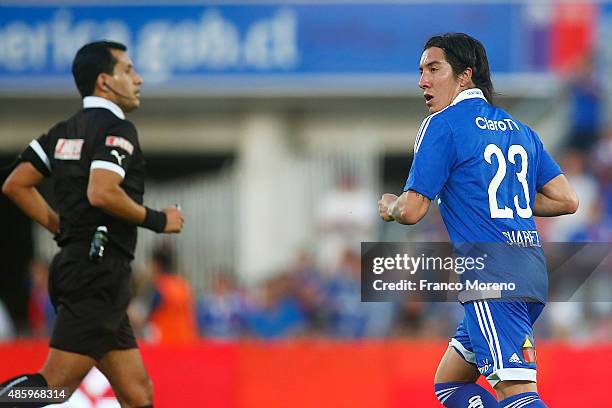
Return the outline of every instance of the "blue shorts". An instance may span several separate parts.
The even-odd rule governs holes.
[[[469,363],[475,365],[479,371],[489,382],[493,388],[499,381],[516,380],[522,380],[536,382],[536,354],[532,327],[544,308],[543,303],[517,301],[481,300],[464,303],[465,316],[449,344]]]

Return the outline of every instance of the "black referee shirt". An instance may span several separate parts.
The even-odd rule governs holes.
[[[90,205],[87,196],[87,190],[90,170],[99,168],[117,172],[123,179],[121,186],[130,198],[139,204],[143,204],[144,184],[144,159],[138,140],[136,128],[130,121],[126,120],[123,112],[117,105],[104,98],[90,96],[83,98],[83,109],[67,120],[59,123],[37,139],[33,140],[21,155],[21,160],[29,162],[45,176],[51,177],[60,218],[60,233],[56,239],[60,247],[73,242],[89,242],[98,226],[107,226],[110,243],[132,258],[136,244],[137,234],[137,226],[114,217]]]

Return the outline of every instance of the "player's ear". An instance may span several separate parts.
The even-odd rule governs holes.
[[[472,82],[472,76],[473,72],[472,68],[468,67],[459,75],[459,77],[461,86],[467,86],[471,84]]]

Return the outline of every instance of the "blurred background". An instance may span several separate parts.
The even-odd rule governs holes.
[[[360,298],[360,241],[446,241],[448,237],[435,205],[420,224],[412,228],[378,221],[377,200],[384,191],[400,194],[411,165],[413,144],[420,122],[427,114],[418,81],[418,64],[424,42],[434,34],[463,31],[481,40],[487,49],[498,98],[494,102],[537,131],[578,192],[582,206],[574,216],[538,221],[543,241],[612,242],[612,84],[612,3],[552,0],[532,1],[267,1],[101,2],[0,0],[0,159],[5,171],[30,141],[79,109],[81,103],[69,70],[77,48],[95,39],[123,41],[144,80],[141,108],[128,116],[136,124],[147,162],[147,205],[160,208],[180,202],[187,220],[182,235],[162,237],[141,229],[133,268],[135,296],[129,311],[154,380],[157,386],[156,406],[183,406],[166,393],[173,380],[162,375],[171,366],[199,372],[188,397],[207,406],[382,406],[437,406],[430,388],[436,365],[464,312],[455,303],[361,303]],[[54,316],[46,292],[47,267],[57,249],[50,235],[32,223],[2,195],[0,293],[0,373],[19,372],[23,364],[40,365]],[[576,380],[596,389],[591,376],[555,378],[553,361],[579,359],[585,370],[605,357],[612,364],[612,303],[604,301],[612,291],[612,259],[605,259],[593,285],[602,295],[589,302],[549,303],[538,323],[535,336],[543,343],[541,376],[550,380],[543,392],[552,406],[571,406]],[[94,371],[70,406],[116,406]],[[354,400],[334,397],[344,385],[364,384]],[[566,394],[552,393],[552,387],[563,389],[558,381],[573,382]],[[337,389],[312,402],[330,381]],[[201,367],[187,364],[195,354],[203,358]],[[291,382],[287,374],[298,370],[303,381]],[[23,350],[30,358],[17,361],[15,350]],[[40,190],[53,202],[49,185]]]

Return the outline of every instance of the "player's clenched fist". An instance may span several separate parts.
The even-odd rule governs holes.
[[[177,233],[181,232],[184,223],[184,219],[182,211],[176,207],[169,207],[162,210],[166,215],[166,225],[164,229],[164,233]]]
[[[399,197],[393,194],[385,193],[378,202],[379,209],[379,213],[382,220],[389,222],[394,220],[389,214],[389,210],[398,198]]]

